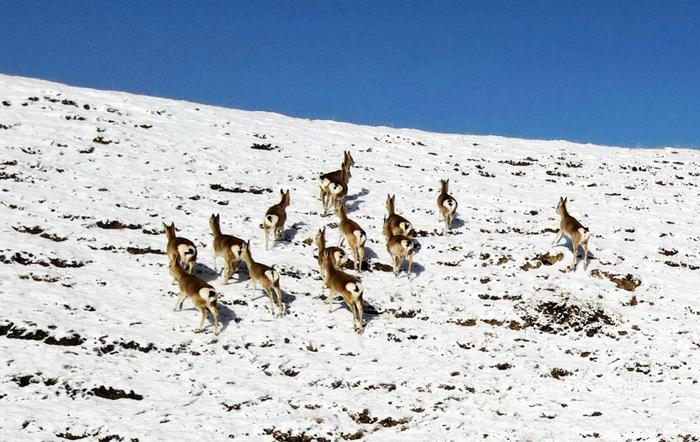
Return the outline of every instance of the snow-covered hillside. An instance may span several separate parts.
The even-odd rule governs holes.
[[[71,87],[32,79],[0,75],[0,353],[0,440],[13,440],[309,440],[698,440],[700,436],[700,203],[700,151],[680,149],[641,150],[484,136],[451,135],[289,118],[277,114],[231,110],[192,103]],[[338,243],[337,216],[321,217],[318,174],[340,168],[343,150],[350,150],[355,160],[348,199],[348,214],[368,231],[368,270],[360,275],[365,288],[366,329],[362,335],[353,332],[351,314],[338,298],[328,312],[312,239],[326,225],[330,244]],[[217,338],[210,328],[195,334],[199,315],[188,301],[181,312],[172,312],[178,290],[168,273],[163,222],[171,222],[198,246],[197,273],[220,291],[223,329]],[[214,274],[208,217],[219,212],[223,231],[250,240],[254,258],[279,269],[288,316],[273,319],[263,292],[250,293],[245,270],[223,286]],[[381,229],[387,193],[396,193],[397,211],[411,220],[418,232],[413,279],[393,276]],[[568,240],[552,245],[560,221],[554,210],[560,195],[569,196],[569,211],[592,231],[590,265],[566,272],[572,258]],[[285,241],[266,252],[261,225],[266,208],[278,201],[280,188],[292,190]],[[443,236],[436,203],[440,178],[450,178],[450,191],[460,203],[454,232]]]

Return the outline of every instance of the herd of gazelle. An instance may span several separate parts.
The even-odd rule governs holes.
[[[335,297],[341,296],[352,314],[354,328],[358,333],[363,331],[363,288],[360,278],[342,270],[350,259],[341,245],[346,240],[351,251],[355,273],[361,273],[365,255],[366,233],[359,224],[348,217],[345,204],[352,167],[355,163],[349,151],[345,151],[341,169],[321,175],[320,194],[324,217],[333,208],[339,219],[340,243],[336,246],[326,247],[325,227],[318,231],[316,238],[319,268],[325,285],[331,292],[326,301],[330,308]],[[253,291],[259,284],[270,299],[270,312],[275,316],[275,304],[281,316],[285,313],[279,273],[273,267],[253,261],[250,248],[250,242],[221,232],[218,214],[212,214],[209,221],[213,242],[213,255],[214,271],[218,272],[217,257],[222,256],[224,260],[222,283],[226,283],[240,267],[241,262],[245,262],[250,279],[249,286]],[[176,236],[174,224],[164,225],[167,238],[167,254],[169,262],[169,270],[180,290],[174,309],[180,311],[185,298],[189,298],[201,315],[199,325],[201,331],[208,310],[212,315],[215,335],[219,332],[217,294],[213,287],[194,274],[197,250],[193,242],[185,238]],[[407,261],[407,273],[410,278],[413,262],[415,229],[407,219],[395,212],[395,195],[388,195],[386,202],[387,214],[384,218],[383,227],[387,250],[391,257],[393,272],[398,277],[404,261]],[[578,246],[584,249],[584,263],[587,262],[590,231],[569,214],[566,207],[567,199],[561,197],[555,211],[561,216],[560,229],[553,244],[558,243],[565,234],[572,242],[573,259],[572,268],[576,267]],[[287,217],[286,210],[290,203],[290,196],[288,191],[280,191],[281,200],[266,211],[262,225],[264,232],[266,249],[269,249],[269,237],[272,232],[275,241],[281,239]],[[450,231],[458,206],[456,199],[448,193],[449,180],[440,180],[440,192],[437,198],[438,210],[445,224],[444,231]]]

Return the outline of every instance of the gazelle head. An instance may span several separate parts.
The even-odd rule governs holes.
[[[351,178],[351,173],[350,169],[355,164],[353,159],[349,151],[344,151],[344,159],[342,164],[341,173],[341,179],[345,182],[349,181],[349,178]]]
[[[213,214],[210,216],[209,223],[212,234],[217,234],[217,232],[220,232],[220,225],[219,221],[220,217],[219,214]]]
[[[168,265],[171,276],[177,281],[179,281],[181,277],[185,274],[185,272],[181,264],[179,254],[175,258],[170,260]]]
[[[393,195],[387,194],[387,199],[385,204],[387,211],[389,215],[393,215],[395,212],[395,204],[394,206],[395,195]]]
[[[168,240],[172,239],[176,237],[176,232],[174,224],[174,222],[173,222],[168,226],[167,224],[163,223],[163,225],[165,229],[165,233]]]
[[[563,215],[567,213],[566,205],[567,201],[568,198],[560,197],[560,199],[557,205],[556,212],[558,214],[563,216]]]
[[[286,208],[290,203],[290,195],[289,190],[283,191],[285,190],[280,190],[281,199],[279,205],[284,208]]]
[[[323,228],[318,230],[315,240],[320,254],[325,248],[325,232],[326,228],[324,226]]]
[[[441,193],[448,193],[449,179],[445,180],[441,179],[440,181],[441,189]]]
[[[344,154],[344,165],[346,165],[349,167],[354,166],[355,164],[353,157],[351,155],[350,151],[345,151]]]
[[[336,213],[340,219],[341,220],[343,220],[347,218],[347,214],[345,206],[343,202],[341,201],[336,201],[334,205],[334,208]]]
[[[252,258],[250,252],[250,241],[248,240],[241,245],[241,248],[240,255],[243,261],[248,262],[252,260]]]

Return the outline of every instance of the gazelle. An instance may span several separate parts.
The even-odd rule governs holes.
[[[183,237],[177,237],[174,222],[169,226],[163,222],[163,224],[168,242],[167,243],[166,252],[170,263],[176,260],[181,263],[183,267],[187,267],[187,272],[192,273],[196,263],[197,251],[193,242]]]
[[[217,294],[213,287],[193,274],[186,273],[179,263],[179,257],[169,263],[169,267],[171,274],[179,284],[180,294],[177,299],[173,311],[181,310],[185,299],[189,298],[201,315],[198,330],[202,330],[203,325],[206,318],[207,310],[211,313],[214,326],[214,332],[217,336],[219,332],[219,313],[217,305]]]
[[[344,250],[340,247],[326,247],[325,234],[325,227],[319,230],[316,236],[316,242],[318,249],[318,261],[321,273],[323,274],[323,259],[330,259],[335,266],[340,269],[347,262],[348,258]],[[323,275],[324,279],[325,281],[325,276]]]
[[[214,271],[218,272],[216,260],[218,256],[224,256],[224,272],[222,276],[222,283],[227,283],[233,273],[237,272],[240,266],[241,260],[241,253],[242,247],[245,243],[243,240],[231,235],[225,235],[221,233],[220,226],[220,216],[212,214],[209,221],[211,231],[213,235],[213,255]]]
[[[354,221],[348,218],[344,204],[340,202],[336,202],[335,209],[340,221],[339,224],[339,228],[341,235],[339,246],[342,246],[343,240],[347,240],[353,256],[355,270],[361,273],[362,263],[364,262],[365,250],[365,245],[367,238],[365,231]]]
[[[322,194],[325,192],[322,199],[323,205],[323,216],[327,215],[328,211],[333,207],[336,202],[343,202],[348,193],[349,173],[350,175],[349,169],[341,169],[340,179],[336,181],[330,179],[324,191],[323,185],[321,188]]]
[[[578,250],[579,244],[584,250],[584,268],[587,268],[588,252],[589,246],[588,242],[591,235],[591,232],[572,216],[568,212],[566,206],[567,198],[560,197],[556,211],[561,216],[560,229],[553,244],[558,243],[564,234],[571,239],[573,256],[572,269],[576,269]]]
[[[281,239],[281,235],[284,229],[284,225],[287,219],[286,208],[290,203],[290,199],[289,190],[286,191],[280,190],[281,199],[279,203],[272,206],[267,210],[263,222],[263,228],[265,233],[266,249],[267,251],[269,247],[269,243],[268,239],[271,232],[274,234],[273,246],[274,248],[274,241]]]
[[[270,309],[273,316],[275,316],[274,307],[274,302],[273,298],[276,294],[277,300],[277,304],[281,315],[285,315],[285,309],[282,297],[282,293],[279,282],[280,275],[275,269],[269,266],[255,262],[252,257],[250,251],[249,241],[242,246],[242,258],[245,262],[247,266],[251,280],[249,286],[254,291],[257,285],[260,284],[265,292],[268,296],[270,303]]]
[[[328,206],[327,199],[329,192],[329,185],[332,183],[340,183],[345,182],[346,187],[351,176],[350,169],[355,163],[349,151],[344,151],[344,157],[341,169],[321,175],[320,198],[324,208],[324,216],[330,207]]]
[[[458,205],[456,200],[450,195],[448,193],[449,180],[440,180],[441,189],[437,199],[437,203],[439,211],[443,218],[445,223],[445,227],[446,231],[450,231],[451,227]]]
[[[394,274],[398,277],[401,266],[405,260],[408,260],[407,274],[410,279],[412,271],[414,244],[413,240],[407,236],[399,234],[394,234],[391,229],[387,219],[385,219],[384,226],[384,234],[387,239],[387,249],[392,259],[392,265]]]
[[[385,236],[389,239],[387,232],[388,231],[395,235],[402,235],[410,238],[414,238],[415,232],[411,223],[403,217],[395,213],[395,195],[387,195],[386,206],[388,214],[388,218],[385,218],[384,225],[385,223]]]
[[[323,259],[322,265],[324,269],[322,273],[325,275],[325,280],[326,284],[330,290],[330,294],[325,302],[331,307],[334,297],[340,295],[350,310],[353,316],[353,325],[356,332],[361,333],[363,329],[363,287],[359,278],[350,275],[336,268],[331,259]]]

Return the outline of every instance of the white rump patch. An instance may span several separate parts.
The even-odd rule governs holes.
[[[188,261],[187,257],[189,256],[190,258],[194,256],[195,252],[195,248],[193,246],[186,244],[181,244],[177,246],[178,254],[179,254],[182,262]]]
[[[364,245],[366,241],[366,236],[363,231],[358,230],[356,230],[352,233],[356,236],[358,245]]]
[[[361,283],[357,282],[350,282],[345,285],[346,290],[351,293],[357,295],[363,293],[363,288]]]
[[[584,242],[587,241],[590,237],[591,236],[591,232],[586,230],[585,228],[579,228],[578,231],[581,236],[582,240],[580,241]]]
[[[405,239],[407,240],[402,240],[402,243],[401,243],[403,247],[406,251],[409,251],[413,249],[413,242],[409,239]]]
[[[399,224],[404,233],[407,234],[412,231],[412,227],[411,223],[407,222],[403,222]]]
[[[199,296],[207,302],[209,302],[212,300],[216,300],[217,298],[216,292],[211,288],[207,287],[204,287],[199,290]]]
[[[272,269],[270,270],[265,271],[265,275],[271,282],[275,283],[279,278],[279,273]]]
[[[326,178],[325,177],[322,181],[321,186],[324,189],[326,189],[329,185],[332,182]]]
[[[272,226],[276,225],[278,220],[278,216],[273,214],[270,214],[266,215],[264,220],[264,224],[268,226]]]
[[[229,248],[236,259],[240,259],[241,248],[240,245],[233,245]]]
[[[443,206],[449,210],[451,212],[455,210],[456,208],[456,201],[450,197],[443,202]]]
[[[343,188],[343,186],[335,183],[330,183],[328,187],[331,193],[335,195],[336,195],[342,192]]]
[[[346,254],[342,251],[336,251],[334,254],[334,259],[336,263],[340,266],[344,265],[348,260],[348,258]]]

